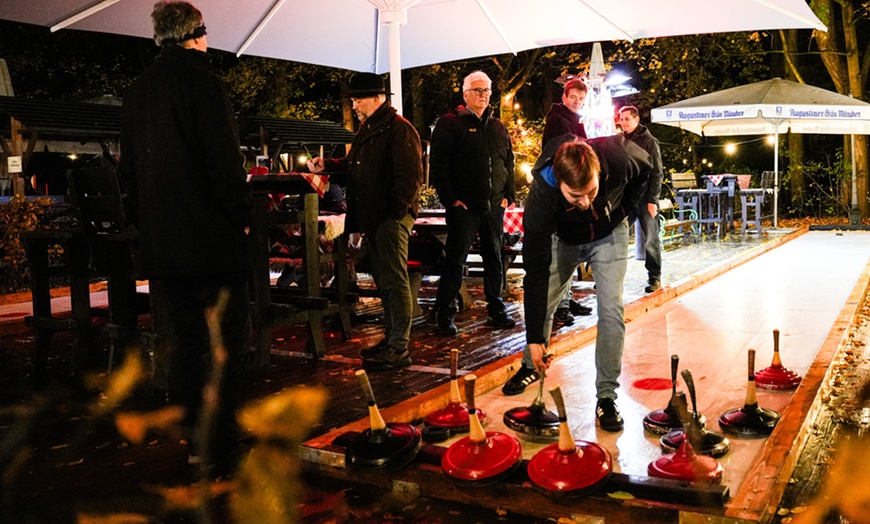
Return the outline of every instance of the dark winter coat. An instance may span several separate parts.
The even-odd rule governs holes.
[[[119,176],[127,194],[129,219],[138,228],[137,269],[141,278],[175,277],[249,271],[251,253],[245,228],[251,224],[252,199],[244,168],[236,123],[226,88],[218,75],[212,70],[207,53],[170,45],[162,50],[155,61],[129,89],[123,100]]]
[[[599,191],[590,208],[582,211],[569,204],[562,194],[550,167],[558,149],[562,144],[577,139],[571,135],[564,135],[549,142],[533,169],[533,180],[525,206],[523,221],[524,231],[523,262],[526,274],[523,281],[528,343],[543,343],[544,339],[538,339],[543,330],[547,301],[549,274],[554,233],[564,242],[577,245],[599,240],[612,234],[614,228],[625,219],[630,211],[634,210],[654,166],[648,153],[621,135],[588,139],[600,162]]]
[[[647,127],[639,124],[633,132],[625,134],[626,137],[649,153],[653,162],[653,170],[650,174],[647,184],[647,189],[642,197],[641,203],[651,203],[658,204],[660,196],[663,177],[662,163],[659,143],[655,137],[651,134]]]
[[[580,116],[569,109],[565,105],[560,103],[552,104],[552,105],[545,119],[545,125],[542,138],[542,147],[546,146],[551,139],[567,134],[571,134],[582,138],[586,138],[585,126],[580,122]]]
[[[375,112],[360,125],[348,155],[342,158],[326,160],[325,173],[346,173],[347,193],[347,210],[346,229],[350,231],[371,232],[388,217],[399,221],[409,213],[416,218],[419,208],[419,194],[423,179],[422,150],[419,135],[411,123],[399,115],[386,100]]]
[[[488,210],[501,204],[502,199],[507,199],[508,205],[515,199],[514,180],[514,159],[510,137],[504,124],[498,119],[491,116],[491,110],[487,108],[480,119],[464,105],[460,105],[440,118],[432,134],[430,161],[430,179],[438,194],[440,202],[446,207],[450,207],[457,200],[461,201],[471,210]]]

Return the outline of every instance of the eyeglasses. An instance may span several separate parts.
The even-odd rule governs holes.
[[[472,88],[465,91],[471,91],[480,96],[486,95],[490,95],[492,93],[492,89],[488,88]]]

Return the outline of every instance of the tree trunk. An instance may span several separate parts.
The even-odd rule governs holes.
[[[838,92],[863,100],[863,91],[864,79],[862,75],[862,61],[859,54],[855,24],[855,9],[852,0],[815,0],[812,6],[815,13],[828,28],[828,33],[814,31],[814,36],[820,48],[822,61],[835,84]],[[850,153],[849,159],[854,154],[856,168],[857,198],[862,217],[868,217],[867,186],[868,170],[869,170],[867,149],[868,145],[867,137],[863,135],[855,135],[855,151]],[[843,196],[842,204],[847,208],[851,207],[851,183],[847,183]],[[835,5],[839,7],[840,17],[836,18]],[[838,39],[842,33],[842,43]],[[844,151],[850,151],[847,146]],[[845,142],[849,143],[848,136]]]
[[[788,171],[791,200],[791,209],[803,212],[805,204],[805,191],[806,185],[804,167],[804,140],[802,134],[788,133],[789,165]],[[785,60],[785,78],[795,81],[800,81],[798,70],[799,66],[799,56],[793,52],[797,47],[797,30],[792,29],[784,32],[783,48]]]
[[[855,11],[852,2],[843,2],[843,22],[846,51],[849,83],[849,94],[860,101],[864,99],[861,60],[859,54],[856,26]],[[862,218],[868,217],[867,185],[868,171],[867,139],[866,135],[855,135],[855,150],[851,152],[854,156],[856,169],[852,176],[856,177],[857,187],[857,199]],[[849,193],[851,197],[851,183]]]
[[[493,61],[500,71],[500,78],[497,82],[499,87],[500,101],[500,119],[508,126],[512,124],[515,113],[519,108],[516,99],[516,94],[526,83],[536,69],[547,64],[542,64],[540,59],[544,56],[544,49],[540,48],[519,53],[515,56],[508,55],[494,58]]]

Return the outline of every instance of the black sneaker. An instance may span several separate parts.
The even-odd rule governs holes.
[[[454,321],[454,316],[444,316],[438,315],[436,319],[436,333],[444,335],[453,336],[457,335],[458,331],[457,327]]]
[[[490,316],[487,321],[487,325],[495,327],[501,329],[513,328],[517,323],[505,312],[507,311],[502,310],[494,315]]]
[[[574,316],[572,315],[567,307],[563,308],[559,307],[555,312],[553,320],[555,325],[570,326],[574,324]]]
[[[362,362],[363,368],[367,371],[379,371],[403,368],[411,365],[411,360],[407,349],[399,351],[391,347],[386,348],[371,358],[364,358]]]
[[[652,293],[660,289],[661,289],[661,283],[660,279],[655,279],[651,278],[648,284],[645,288],[645,293]]]
[[[596,410],[596,417],[598,425],[603,429],[610,432],[617,432],[623,430],[624,422],[615,403],[615,400],[611,398],[603,398],[598,400]]]
[[[571,300],[569,302],[569,312],[575,316],[587,316],[592,314],[592,308],[584,306],[579,301]]]
[[[523,392],[527,386],[539,380],[540,376],[536,370],[521,365],[520,368],[514,376],[506,382],[501,391],[506,395],[509,396],[517,395]]]
[[[371,359],[375,357],[380,353],[388,348],[388,345],[386,339],[383,339],[374,346],[367,348],[361,349],[359,353],[361,358],[366,359]]]

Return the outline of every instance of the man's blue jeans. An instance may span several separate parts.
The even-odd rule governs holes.
[[[412,319],[412,298],[407,268],[409,239],[415,220],[412,215],[408,214],[400,221],[389,217],[380,223],[375,231],[366,234],[366,241],[372,267],[372,275],[383,304],[385,321],[385,337],[389,346],[399,351],[405,350],[409,344]]]
[[[552,326],[553,315],[559,302],[570,285],[577,267],[582,261],[591,264],[596,289],[598,318],[595,359],[597,375],[596,380],[597,398],[616,398],[616,389],[619,385],[618,379],[621,372],[621,359],[623,351],[625,334],[623,288],[628,256],[628,219],[617,225],[611,235],[587,244],[574,245],[566,243],[553,236],[553,251],[548,288],[547,313],[545,317],[544,337],[548,342]],[[534,368],[528,347],[524,349],[523,365],[530,369]]]

